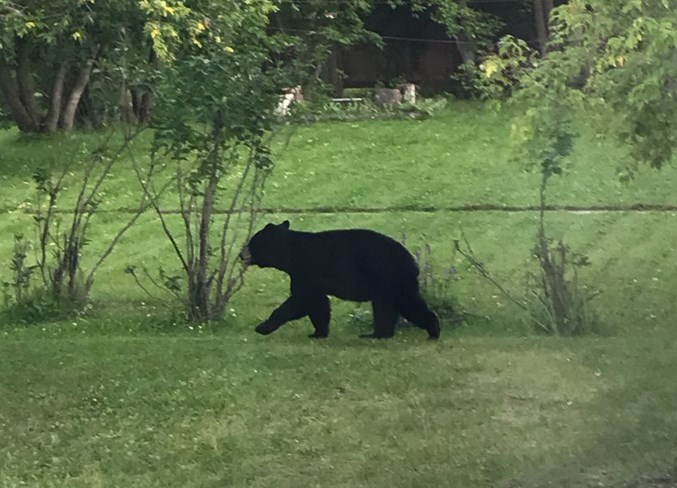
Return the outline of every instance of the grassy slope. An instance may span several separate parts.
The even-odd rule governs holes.
[[[340,123],[320,123],[302,127],[295,131],[288,147],[278,144],[279,159],[265,199],[265,206],[276,208],[428,206],[488,203],[512,205],[536,205],[538,176],[524,171],[523,167],[509,161],[510,114],[495,113],[472,104],[455,102],[443,114],[431,120]],[[673,190],[677,177],[677,168],[668,167],[660,172],[645,169],[629,187],[620,186],[615,175],[622,153],[616,144],[595,139],[583,120],[580,126],[581,138],[571,159],[570,173],[567,177],[553,179],[550,197],[554,203],[581,205],[646,203],[677,204]],[[0,132],[3,161],[8,161],[2,170],[3,191],[0,197],[0,208],[12,209],[29,197],[30,175],[36,167],[61,164],[72,159],[83,143],[92,144],[103,139],[102,135],[90,134],[40,140],[16,141],[16,132]],[[106,208],[134,206],[135,185],[127,166],[123,165],[109,182],[102,206]],[[140,137],[141,144],[148,142],[148,134]]]
[[[390,214],[295,215],[293,226],[306,229],[365,225],[397,236],[406,232],[412,245],[425,236],[440,264],[455,260],[461,269],[455,287],[464,308],[489,318],[455,330],[447,328],[440,344],[426,343],[419,331],[405,330],[393,342],[375,343],[354,339],[361,326],[349,320],[355,306],[335,301],[332,337],[324,343],[307,342],[308,322],[292,325],[265,339],[253,335],[250,328],[286,295],[286,281],[276,272],[252,270],[244,290],[233,302],[229,328],[212,335],[199,332],[149,336],[147,331],[159,323],[152,302],[139,311],[142,295],[122,272],[126,264],[171,265],[171,253],[151,215],[130,234],[98,277],[94,297],[104,303],[100,312],[74,321],[6,331],[0,342],[0,486],[15,486],[21,481],[37,486],[487,486],[514,478],[531,487],[555,480],[557,486],[617,486],[641,474],[658,474],[676,458],[677,418],[671,403],[677,393],[672,377],[677,367],[674,334],[677,227],[673,213],[549,215],[554,236],[564,235],[576,250],[588,253],[594,265],[583,272],[584,281],[604,290],[596,303],[612,337],[571,340],[533,337],[516,310],[452,256],[450,239],[464,229],[477,252],[514,292],[520,292],[536,223],[534,215],[491,212],[426,214],[403,212]],[[264,204],[274,207],[432,205],[479,203],[534,204],[536,178],[509,166],[503,149],[508,121],[466,104],[455,104],[440,118],[428,121],[315,125],[299,129],[277,166]],[[616,151],[584,140],[577,149],[572,174],[555,182],[552,200],[562,204],[673,203],[674,169],[645,173],[628,189],[615,184]],[[11,209],[26,198],[31,169],[71,147],[62,140],[15,142],[13,133],[0,134],[4,184],[0,205]],[[131,184],[122,171],[111,181],[104,207],[129,206]],[[30,217],[11,212],[0,219],[1,233],[29,232]],[[105,215],[94,228],[98,237],[113,235],[120,218]],[[7,262],[12,240],[0,241],[0,261]]]

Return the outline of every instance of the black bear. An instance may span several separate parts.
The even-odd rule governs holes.
[[[361,302],[371,301],[373,309],[373,333],[362,337],[388,338],[393,336],[397,320],[400,315],[419,327],[428,331],[430,339],[438,339],[440,332],[438,317],[428,307],[419,292],[418,278],[419,270],[414,258],[401,244],[387,236],[373,231],[360,229],[332,230],[315,233],[290,230],[289,220],[278,225],[268,224],[254,235],[239,255],[244,263],[281,270],[289,275],[291,292],[289,298],[271,313],[269,318],[256,327],[257,332],[264,335],[272,333],[287,322],[309,316],[315,330],[309,337],[324,338],[329,335],[330,309],[328,294],[346,300]]]

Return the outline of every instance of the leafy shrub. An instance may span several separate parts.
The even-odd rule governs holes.
[[[465,258],[477,273],[496,287],[506,298],[526,312],[530,321],[538,331],[553,335],[562,335],[567,336],[598,332],[600,328],[598,317],[589,307],[589,302],[598,295],[598,291],[589,292],[586,287],[581,285],[578,278],[578,270],[590,264],[587,256],[571,253],[570,249],[561,240],[554,246],[545,235],[542,219],[537,242],[532,256],[538,261],[538,272],[527,272],[527,288],[525,297],[514,297],[493,275],[481,260],[477,257],[466,238],[462,247],[460,240],[455,241],[456,251]]]
[[[86,297],[79,295],[68,301],[60,300],[46,287],[33,285],[33,275],[39,266],[28,264],[28,254],[32,248],[31,243],[25,239],[22,234],[14,234],[14,246],[9,266],[11,273],[11,281],[2,281],[3,307],[2,313],[4,320],[16,323],[32,323],[55,319],[64,318],[75,314],[84,308]]]
[[[168,320],[171,324],[175,325],[179,323],[183,324],[187,324],[191,321],[188,312],[190,305],[187,300],[186,283],[186,277],[182,274],[169,273],[160,266],[156,273],[152,273],[146,266],[127,265],[124,272],[132,277],[138,287],[155,303],[161,306],[169,312]]]
[[[143,129],[138,127],[133,130],[125,127],[122,138],[116,138],[114,129],[104,135],[100,144],[92,148],[84,146],[62,158],[59,154],[58,169],[53,172],[43,168],[37,168],[32,175],[35,187],[33,226],[36,238],[33,244],[16,234],[14,249],[9,267],[12,279],[3,283],[4,311],[6,316],[21,322],[35,322],[69,316],[84,310],[98,270],[110,255],[122,237],[150,205],[143,194],[140,198],[140,203],[137,209],[97,256],[87,247],[90,242],[90,224],[96,213],[106,182],[113,168]],[[82,166],[82,173],[73,185],[76,191],[75,198],[64,203],[65,189],[77,166]],[[94,258],[94,263],[85,268],[82,264],[84,254]],[[70,209],[65,212],[59,212],[58,207]]]
[[[463,63],[454,77],[461,84],[465,91],[476,97],[487,100],[505,100],[519,87],[521,75],[535,65],[536,59],[536,52],[527,45],[525,41],[511,36],[506,36],[498,43],[496,51],[486,52],[481,56],[481,60],[478,64],[472,63]]]
[[[31,278],[36,266],[28,266],[27,261],[28,253],[31,247],[29,242],[25,240],[23,234],[14,234],[14,244],[12,256],[9,267],[12,274],[12,282],[3,281],[3,297],[5,306],[21,302],[30,289]]]
[[[330,99],[319,100],[321,101],[298,103],[291,107],[292,121],[307,122],[326,121],[388,120],[407,119],[424,119],[432,117],[446,107],[447,103],[446,98],[439,97],[420,100],[415,104],[408,103],[386,106],[379,105],[368,99],[352,102],[334,102]]]
[[[528,296],[527,305],[530,313],[538,329],[548,334],[569,336],[595,332],[599,329],[598,317],[589,309],[589,303],[599,292],[587,293],[578,281],[578,270],[590,264],[587,256],[571,252],[568,246],[561,239],[555,246],[550,240],[540,239],[534,251],[534,256],[539,262],[539,274],[529,274],[528,279]]]

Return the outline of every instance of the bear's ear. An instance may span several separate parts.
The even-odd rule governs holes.
[[[290,227],[290,221],[288,220],[286,220],[280,224],[279,227],[283,229],[289,229]]]

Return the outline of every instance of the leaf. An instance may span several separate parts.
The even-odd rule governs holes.
[[[498,64],[496,61],[492,60],[486,60],[484,64],[484,71],[487,78],[491,78],[493,74],[497,72],[499,68]]]

